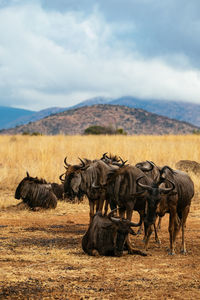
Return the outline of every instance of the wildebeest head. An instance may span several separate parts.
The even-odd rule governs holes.
[[[101,158],[101,160],[105,162],[106,164],[113,165],[120,167],[124,166],[126,164],[127,160],[125,161],[119,156],[110,154],[108,157],[107,152],[103,154]]]
[[[132,230],[131,226],[135,227],[139,225],[134,223],[133,223],[126,219],[122,219],[114,217],[110,217],[111,222],[112,220],[113,225],[115,228],[115,246],[114,255],[117,256],[122,256],[125,243],[127,239],[128,234],[136,235],[134,234],[136,233]]]
[[[146,199],[146,215],[144,220],[145,226],[153,225],[156,219],[156,213],[157,207],[161,200],[162,194],[167,194],[171,192],[171,191],[175,189],[175,186],[173,182],[168,179],[164,180],[169,182],[171,186],[169,187],[160,187],[160,184],[164,181],[163,177],[160,182],[156,182],[152,181],[151,185],[142,184],[140,181],[143,177],[143,175],[136,180],[137,185],[141,187],[144,191],[144,196]]]
[[[67,164],[67,167],[65,166],[66,169],[65,178],[63,181],[62,178],[63,175],[60,176],[60,178],[64,183],[64,192],[67,197],[71,199],[75,197],[76,195],[79,199],[83,194],[80,188],[81,180],[81,171],[87,168],[87,167],[86,163],[82,160],[80,158],[81,164],[77,165],[71,165]],[[66,158],[65,161],[66,163]]]
[[[150,161],[147,160],[147,161],[137,163],[135,166],[144,172],[145,174],[146,175],[152,178],[154,182],[159,182],[160,178],[160,169],[154,162]]]

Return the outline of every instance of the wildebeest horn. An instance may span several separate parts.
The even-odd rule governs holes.
[[[59,178],[61,182],[64,182],[66,180],[62,179],[63,175],[65,175],[65,173],[64,173],[60,175]]]
[[[136,179],[136,184],[144,189],[149,190],[150,190],[151,192],[152,188],[151,186],[140,183],[139,180],[140,180],[146,176],[140,176],[140,177]]]
[[[112,210],[111,210],[109,214],[108,215],[109,218],[112,216],[115,211],[117,211],[117,208],[116,208]]]
[[[175,189],[175,184],[170,180],[166,178],[165,181],[168,181],[172,186],[168,188],[159,188],[159,192],[165,193],[169,193],[171,191]]]
[[[80,160],[82,164],[81,168],[84,167],[85,167],[85,163],[80,157],[79,160]]]
[[[31,177],[30,176],[27,170],[26,175],[27,173],[27,177]]]
[[[106,154],[109,152],[107,152],[103,154],[101,160],[105,159],[106,158]]]
[[[152,161],[147,161],[149,160],[145,161],[148,162],[150,166],[148,167],[143,167],[145,166],[139,167],[142,171],[146,172],[144,171],[148,172],[152,170],[155,165]],[[137,163],[136,166],[137,168]],[[139,162],[138,164],[140,164]]]
[[[92,188],[97,189],[101,188],[101,186],[99,184],[98,186],[94,184],[96,183],[92,183]]]
[[[67,163],[67,155],[64,160],[65,165],[65,169],[67,166],[67,168],[71,165]]]
[[[114,217],[110,217],[110,220],[116,223],[120,223],[121,221],[121,219],[119,218]]]
[[[128,160],[124,161],[119,155],[119,157],[122,163],[120,166],[121,167],[125,165]]]
[[[163,169],[160,170],[160,173],[161,177],[164,172],[166,168],[167,169],[170,170],[172,174],[175,174],[174,170],[170,167],[169,166],[165,166],[161,168]]]
[[[128,226],[133,227],[137,227],[141,226],[142,222],[142,221],[141,217],[139,223],[134,223],[126,219],[123,219],[114,217],[110,217],[110,218],[113,222],[118,223],[122,222],[127,224]]]

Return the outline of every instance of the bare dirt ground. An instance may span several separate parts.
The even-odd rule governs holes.
[[[89,211],[86,199],[82,204],[59,203],[58,207],[54,210],[43,212],[35,212],[6,208],[0,210],[0,299],[200,299],[200,202],[196,198],[193,202],[187,223],[186,236],[187,255],[180,254],[181,236],[180,232],[177,241],[177,254],[173,256],[167,254],[169,244],[168,225],[168,216],[163,217],[162,228],[159,234],[162,243],[159,247],[152,236],[147,257],[128,255],[125,251],[123,257],[90,257],[83,252],[81,246],[81,239],[87,228]],[[137,236],[132,238],[136,248],[143,249],[142,236]],[[12,198],[8,191],[5,196]]]

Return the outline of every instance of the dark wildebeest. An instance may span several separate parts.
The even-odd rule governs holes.
[[[108,173],[117,168],[117,166],[109,165],[100,160],[88,161],[90,160],[85,161],[81,160],[81,164],[77,165],[68,165],[65,158],[65,165],[66,169],[64,185],[64,191],[67,197],[72,198],[76,196],[79,198],[86,195],[89,201],[90,211],[90,223],[94,215],[95,204],[96,206],[96,211],[102,212],[104,203],[106,199],[105,190],[96,188],[96,185],[100,186],[104,186],[106,182]],[[107,212],[107,202],[105,208],[105,215]]]
[[[160,180],[160,172],[161,168],[157,166],[154,162],[150,161],[147,160],[147,161],[140,162],[135,165],[138,168],[144,172],[146,176],[151,178],[152,179],[154,183],[158,183]],[[161,228],[161,217],[159,217],[159,219],[158,224],[156,229],[156,226],[154,222],[154,224],[155,238],[156,242],[160,244],[160,241],[157,234],[157,229],[159,229]],[[144,216],[145,212],[143,211],[141,211],[141,216],[144,220]],[[138,229],[138,234],[140,234],[142,229],[142,224],[139,230]],[[145,241],[145,238],[144,239]]]
[[[161,176],[161,180],[165,185],[164,189],[169,188],[169,185],[171,185],[172,191],[168,193],[165,197],[160,197],[162,190],[160,186],[155,187],[155,191],[153,191],[152,186],[139,183],[139,186],[143,188],[148,194],[147,209],[147,216],[145,220],[145,226],[148,232],[150,225],[154,223],[157,214],[162,217],[165,213],[169,213],[169,224],[170,246],[170,250],[169,254],[175,254],[175,244],[176,238],[181,226],[182,230],[182,245],[181,252],[185,254],[186,252],[185,242],[184,235],[185,226],[188,214],[190,209],[191,201],[194,195],[194,186],[193,182],[189,176],[185,173],[178,170],[176,171],[165,165],[160,172]],[[157,193],[157,198],[152,197],[152,193]],[[149,236],[151,233],[149,231]]]
[[[132,219],[133,210],[137,210],[140,214],[141,224],[142,220],[142,214],[145,210],[145,202],[146,202],[145,198],[142,194],[143,194],[143,190],[137,185],[136,180],[139,177],[143,177],[141,181],[145,184],[151,184],[152,179],[146,176],[143,171],[136,167],[135,166],[127,165],[112,171],[108,175],[107,181],[105,186],[106,196],[108,198],[110,197],[115,204],[119,207],[119,211],[120,217],[124,218],[126,212],[126,217],[130,222]],[[132,251],[132,247],[128,238],[127,243],[128,249],[131,254]]]
[[[29,173],[27,171],[27,177],[26,177],[21,181],[16,189],[15,196],[16,199],[22,199],[24,203],[25,203],[31,208],[35,210],[38,208],[43,208],[47,209],[54,208],[57,206],[57,198],[53,192],[52,189],[51,184],[49,184],[43,179],[39,179],[36,177],[30,177]]]
[[[96,213],[89,227],[82,240],[82,247],[85,252],[90,255],[117,256],[122,256],[125,243],[127,239],[128,233],[132,233],[131,226],[139,226],[140,223],[136,224],[131,222],[128,220],[110,216],[110,213],[108,216],[104,216],[100,213]],[[139,250],[133,250],[131,254],[137,254],[145,256],[147,255]]]

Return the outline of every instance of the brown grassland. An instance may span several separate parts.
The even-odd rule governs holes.
[[[81,238],[86,230],[89,219],[89,207],[86,199],[80,204],[59,201],[57,208],[53,210],[36,212],[25,210],[20,210],[13,206],[20,202],[13,197],[16,187],[28,170],[31,176],[42,177],[51,182],[59,182],[59,175],[64,172],[63,160],[66,155],[69,163],[78,163],[78,157],[91,159],[98,158],[105,152],[109,152],[119,155],[132,164],[149,159],[160,165],[168,165],[173,168],[178,160],[185,159],[200,161],[200,137],[196,135],[188,135],[184,136],[35,136],[0,136],[0,259],[0,299],[200,299],[200,203],[199,199],[200,189],[199,176],[190,173],[195,185],[195,196],[192,202],[191,209],[187,222],[186,237],[187,255],[180,255],[181,233],[177,239],[177,254],[173,256],[166,254],[169,245],[168,226],[168,216],[163,217],[162,228],[159,234],[161,245],[155,244],[154,237],[151,238],[147,257],[129,255],[125,252],[121,258],[109,257],[90,257],[83,252],[81,246]],[[137,248],[143,249],[142,236],[137,236],[132,239]],[[133,217],[137,218],[136,212]]]

